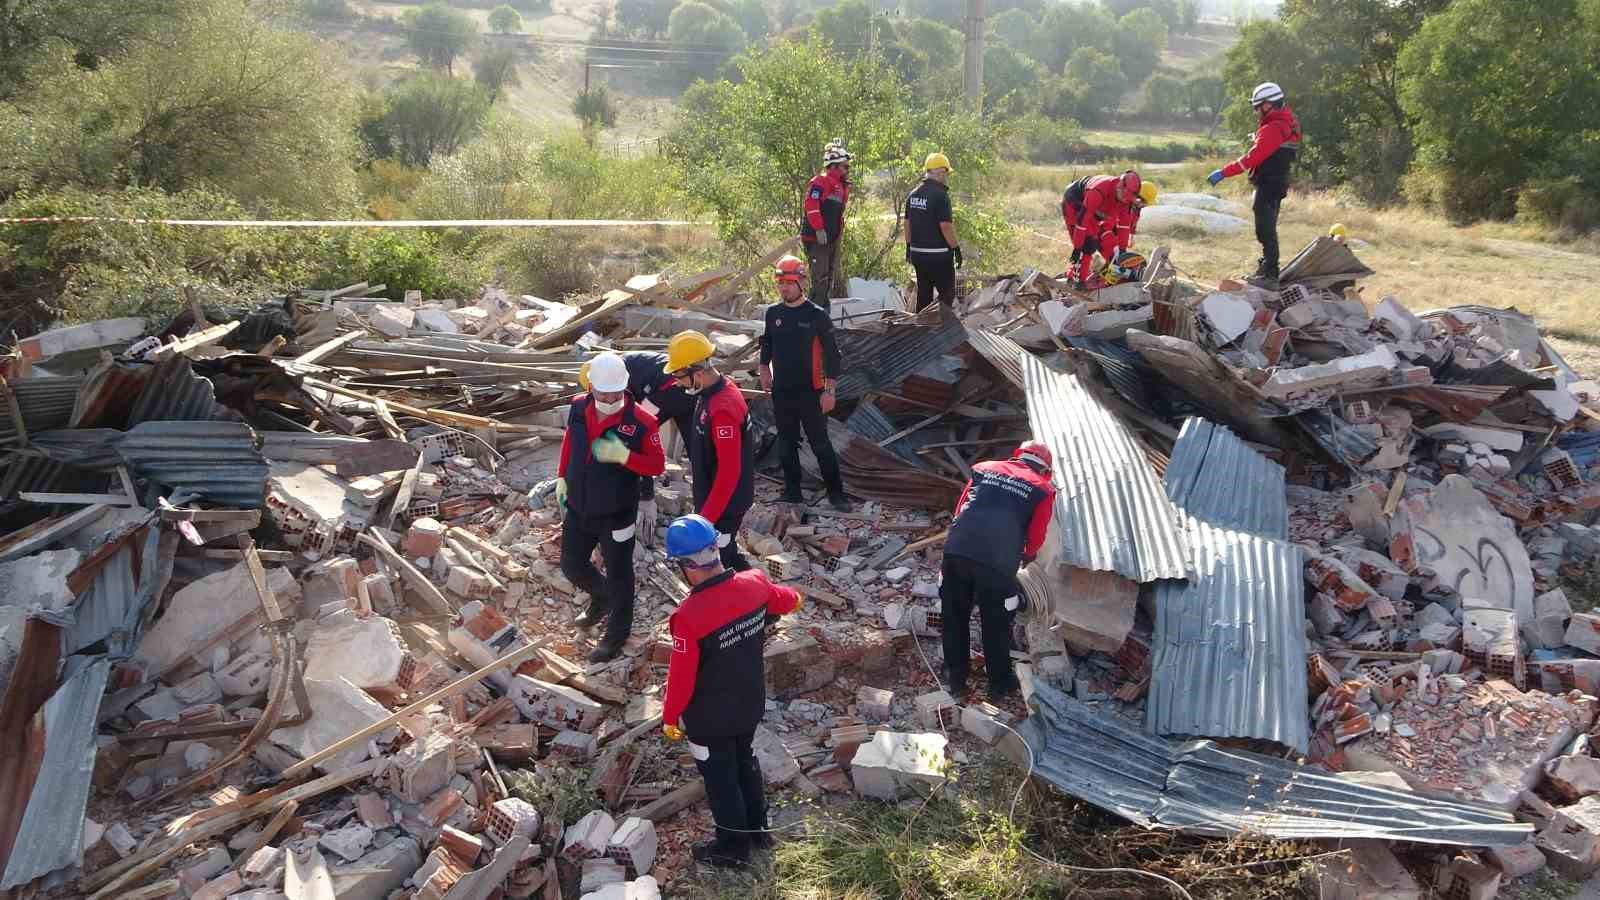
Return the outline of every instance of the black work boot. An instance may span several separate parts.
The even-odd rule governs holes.
[[[596,598],[591,595],[590,603],[585,611],[581,613],[575,618],[574,623],[578,628],[586,631],[592,628],[605,618],[608,610],[607,605],[603,599]]]
[[[720,831],[716,840],[695,845],[692,849],[692,855],[696,861],[720,868],[742,868],[749,862],[749,842],[743,835],[724,837]]]
[[[617,658],[621,655],[624,644],[624,639],[617,639],[607,636],[588,656],[588,662],[593,663],[599,663],[608,662]]]
[[[804,504],[804,498],[800,486],[786,486],[781,498],[780,502],[792,504]]]
[[[837,511],[846,512],[851,510],[851,504],[842,487],[835,487],[828,490],[828,499],[830,506]]]

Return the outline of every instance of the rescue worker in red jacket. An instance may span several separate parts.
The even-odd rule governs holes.
[[[655,418],[638,407],[626,391],[628,377],[624,361],[614,353],[603,353],[591,361],[588,376],[592,390],[572,402],[558,465],[557,503],[564,511],[561,552],[562,573],[576,586],[590,594],[590,605],[575,621],[586,630],[603,618],[608,621],[604,637],[589,658],[592,663],[616,659],[631,632],[635,590],[633,558],[640,479],[661,475],[666,462]],[[606,567],[602,577],[590,557],[598,544]]]
[[[835,139],[824,150],[822,171],[809,181],[804,200],[800,233],[812,278],[810,300],[826,311],[830,306],[830,291],[835,273],[839,245],[850,188],[848,176],[852,155],[845,149],[842,141]]]
[[[1061,209],[1066,228],[1073,246],[1068,273],[1081,289],[1087,285],[1096,253],[1109,260],[1113,254],[1112,247],[1117,239],[1117,227],[1139,194],[1142,186],[1141,178],[1137,172],[1129,170],[1120,175],[1085,176],[1073,182],[1063,193]]]
[[[973,474],[957,504],[945,546],[940,589],[944,656],[950,693],[958,699],[966,690],[969,667],[970,617],[974,606],[978,607],[990,697],[1003,697],[1019,688],[1010,659],[1009,613],[1019,607],[1018,567],[1034,559],[1044,541],[1052,515],[1056,491],[1051,481],[1052,453],[1042,442],[1029,440],[1018,447],[1009,461],[988,461],[973,466]]]
[[[770,847],[763,775],[752,749],[754,733],[766,710],[763,659],[765,620],[798,610],[803,599],[794,589],[772,585],[761,571],[734,572],[724,568],[717,546],[718,530],[702,516],[688,515],[671,523],[665,537],[667,555],[677,562],[691,592],[669,618],[672,648],[662,717],[664,734],[671,742],[687,737],[693,759],[704,780],[706,795],[716,826],[715,840],[692,848],[695,859],[715,866],[732,867],[744,864],[752,848]]]
[[[817,461],[832,506],[842,511],[849,509],[835,452],[828,434],[827,416],[835,406],[835,389],[842,365],[829,314],[806,298],[802,290],[806,272],[803,261],[787,255],[777,262],[775,274],[781,301],[764,310],[765,330],[759,339],[762,388],[770,392],[779,440],[779,454],[785,481],[784,503],[803,503],[799,446],[802,429]]]
[[[1111,254],[1109,258],[1114,259],[1117,252],[1130,249],[1133,236],[1136,234],[1141,213],[1144,208],[1155,204],[1158,196],[1158,188],[1153,182],[1143,181],[1137,194],[1117,221],[1115,231],[1110,246]]]
[[[1255,189],[1252,207],[1254,215],[1256,237],[1262,248],[1262,254],[1251,280],[1274,291],[1278,285],[1280,255],[1277,226],[1281,204],[1287,193],[1291,168],[1301,145],[1301,128],[1292,111],[1288,108],[1282,88],[1274,82],[1264,82],[1252,91],[1251,104],[1259,118],[1258,128],[1253,136],[1251,148],[1239,159],[1209,174],[1208,181],[1213,187],[1226,178],[1246,173]]]
[[[682,331],[670,339],[667,350],[669,370],[688,393],[696,397],[692,434],[688,437],[691,463],[693,497],[697,513],[715,524],[724,567],[738,571],[751,568],[736,544],[740,526],[754,499],[754,444],[746,402],[737,385],[710,363],[715,348],[705,335],[697,331]]]

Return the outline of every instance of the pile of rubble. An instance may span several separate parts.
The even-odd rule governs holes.
[[[1372,305],[1354,287],[1370,273],[1337,240],[1318,239],[1283,270],[1283,292],[1185,282],[1157,250],[1143,280],[1084,294],[1039,273],[969,280],[962,304],[913,316],[892,286],[855,280],[831,310],[845,367],[829,428],[856,511],[777,502],[779,480],[765,477],[739,539],[750,557],[812,601],[768,633],[768,714],[755,743],[769,785],[812,800],[916,797],[948,789],[958,764],[994,746],[1060,788],[1138,822],[1212,833],[1384,839],[1441,891],[1461,880],[1471,895],[1545,863],[1576,876],[1600,866],[1600,760],[1589,753],[1600,683],[1600,615],[1574,611],[1567,594],[1600,547],[1587,513],[1600,507],[1600,388],[1574,374],[1521,314],[1473,308],[1414,315],[1392,297]],[[562,575],[552,473],[579,365],[597,349],[656,350],[685,327],[706,331],[749,400],[771,466],[771,407],[751,371],[761,301],[744,287],[789,245],[742,269],[638,278],[599,296],[565,304],[486,289],[475,300],[381,299],[382,285],[293,294],[249,309],[190,307],[154,334],[137,318],[66,327],[21,340],[4,361],[0,546],[0,890],[103,897],[655,897],[688,870],[687,841],[710,825],[691,758],[659,740],[669,615],[688,590],[656,547],[639,547],[635,631],[618,660],[582,665],[589,641],[572,623],[588,599]],[[940,620],[937,577],[951,508],[975,462],[1003,456],[1031,434],[1053,448],[1060,501],[1044,553],[1018,577],[1030,603],[1014,636],[1026,703],[949,696],[938,684]],[[1404,895],[1411,872],[1380,843],[1324,877],[1366,879]],[[662,521],[692,511],[678,446],[655,494]],[[799,805],[776,815],[780,832],[805,813]],[[1209,792],[1167,800],[1197,782]]]

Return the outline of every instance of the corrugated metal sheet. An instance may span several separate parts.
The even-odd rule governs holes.
[[[1033,435],[1050,446],[1055,458],[1054,479],[1058,489],[1056,521],[1063,539],[1062,557],[1068,564],[1097,571],[1112,571],[1142,583],[1163,578],[1183,578],[1188,571],[1187,550],[1179,515],[1129,429],[1090,394],[1074,375],[1052,371],[1033,356],[1025,356],[1022,365]]]
[[[1020,389],[1024,386],[1021,365],[1021,358],[1028,353],[1021,345],[1008,337],[991,333],[979,327],[970,327],[966,329],[967,340],[971,347],[992,365],[1008,380]]]
[[[70,420],[78,393],[85,380],[85,376],[67,376],[63,377],[43,377],[24,379],[9,383],[22,417],[23,424],[30,436],[42,431],[64,427]],[[0,446],[21,441],[9,411],[0,409]]]
[[[846,422],[847,428],[857,435],[875,444],[895,434],[898,430],[876,405],[869,400],[859,404]],[[926,440],[926,429],[891,443],[883,448],[905,461],[920,468],[927,468],[914,451],[915,444],[911,439],[921,437]]]
[[[38,434],[32,444],[32,449],[50,459],[82,468],[107,471],[123,463],[116,451],[117,444],[121,441],[123,432],[109,428],[82,428],[78,429],[59,429]]]
[[[967,333],[960,320],[945,310],[939,326],[893,325],[881,332],[858,329],[836,329],[834,333],[842,359],[842,374],[836,385],[837,400],[842,403],[856,399],[873,390],[891,390],[894,386],[938,356],[949,353],[967,340]]]
[[[1315,409],[1302,412],[1292,417],[1293,421],[1334,459],[1349,468],[1354,469],[1378,451],[1378,445],[1372,437],[1352,427],[1341,417],[1325,409]]]
[[[965,482],[912,466],[898,456],[855,434],[838,420],[828,419],[829,437],[835,448],[847,493],[861,498],[899,507],[952,509]],[[821,477],[812,454],[803,451],[800,455],[803,468],[814,477]]]
[[[1299,547],[1286,542],[1288,520],[1284,470],[1254,451],[1227,429],[1204,420],[1190,418],[1182,428],[1168,467],[1165,486],[1174,503],[1183,509],[1194,571],[1186,581],[1163,582],[1157,586],[1151,684],[1146,706],[1146,726],[1156,734],[1260,738],[1306,752],[1308,741],[1303,561]]]
[[[81,863],[83,823],[96,753],[96,723],[111,666],[110,660],[102,657],[85,662],[55,693],[41,710],[46,741],[42,764],[34,780],[32,792],[0,885],[0,890],[11,890],[64,867]]]
[[[129,413],[128,424],[130,428],[144,422],[159,421],[172,421],[239,420],[238,414],[217,403],[212,382],[193,373],[191,359],[178,354],[157,364]]]
[[[141,424],[126,433],[118,446],[119,453],[138,477],[150,478],[166,486],[221,505],[239,508],[257,508],[262,505],[268,471],[267,463],[258,450],[255,432],[248,425],[233,422],[187,421],[154,421]]]
[[[1320,236],[1303,249],[1281,269],[1279,283],[1283,288],[1296,283],[1312,287],[1330,287],[1338,283],[1352,281],[1376,274],[1358,259],[1346,244],[1327,236]]]
[[[1035,685],[1031,716],[1018,728],[1032,753],[1035,772],[1062,790],[1139,825],[1221,836],[1247,834],[1282,839],[1371,839],[1468,846],[1508,846],[1523,843],[1533,834],[1533,826],[1516,822],[1508,812],[1485,805],[1449,801],[1355,783],[1291,761],[1222,748],[1210,741],[1170,741],[1147,734],[1112,716],[1100,714],[1045,684]]]
[[[99,571],[88,589],[78,597],[73,609],[74,621],[63,631],[64,651],[75,654],[104,640],[110,658],[118,660],[131,657],[141,630],[145,610],[155,598],[160,560],[160,529],[150,528],[142,538],[136,534],[126,538],[126,542]]]
[[[1201,418],[1188,418],[1182,426],[1165,472],[1164,487],[1171,500],[1186,513],[1219,528],[1238,530],[1277,540],[1287,540],[1288,514],[1283,467],[1260,454],[1225,427]]]

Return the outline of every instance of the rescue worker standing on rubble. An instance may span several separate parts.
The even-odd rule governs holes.
[[[1263,251],[1256,270],[1249,278],[1259,286],[1277,290],[1280,258],[1277,225],[1281,204],[1288,191],[1290,170],[1299,150],[1301,139],[1300,125],[1286,103],[1283,89],[1274,82],[1264,82],[1253,90],[1250,101],[1259,118],[1258,128],[1252,139],[1252,146],[1241,158],[1211,173],[1207,180],[1214,187],[1224,179],[1246,173],[1255,190],[1252,206],[1256,237]]]
[[[755,731],[765,713],[764,626],[766,618],[798,611],[803,599],[794,589],[772,585],[761,571],[734,572],[725,568],[718,550],[719,530],[703,517],[692,514],[673,521],[665,536],[667,556],[676,561],[691,591],[669,618],[672,648],[662,715],[663,733],[672,742],[688,737],[691,754],[705,783],[705,793],[717,828],[714,841],[693,847],[694,859],[718,867],[736,867],[746,863],[751,849],[770,847],[763,774],[752,749]]]
[[[667,354],[651,351],[633,351],[620,354],[628,372],[627,392],[642,410],[655,417],[659,425],[670,423],[686,443],[691,433],[694,398],[687,393],[666,370]],[[654,545],[657,521],[655,498],[655,483],[653,478],[640,478],[636,541],[646,547]],[[579,370],[579,382],[584,391],[590,390],[588,375],[591,363],[586,361]],[[667,446],[668,440],[662,436],[663,447]]]
[[[575,622],[586,631],[604,617],[607,621],[604,637],[588,658],[592,663],[616,659],[631,632],[635,590],[633,559],[640,478],[648,479],[663,473],[665,461],[655,418],[640,408],[626,392],[628,375],[624,361],[615,353],[603,353],[590,362],[588,376],[590,391],[572,401],[558,465],[557,503],[564,511],[561,552],[561,571],[574,585],[590,594],[590,604]],[[598,544],[606,570],[603,577],[590,559]]]
[[[1032,561],[1043,544],[1053,512],[1055,489],[1051,481],[1052,453],[1042,442],[1030,440],[1017,447],[1010,460],[978,463],[957,504],[945,546],[940,591],[944,656],[950,694],[959,699],[966,690],[970,661],[970,616],[975,605],[979,611],[983,650],[991,698],[1003,697],[1019,688],[1010,659],[1009,614],[1020,606],[1019,566]]]
[[[848,176],[852,155],[845,149],[842,140],[836,139],[828,144],[823,153],[823,170],[810,180],[804,198],[800,234],[812,279],[809,299],[825,311],[830,307],[830,293],[838,259],[838,250],[850,188]]]
[[[1081,291],[1088,286],[1094,258],[1097,252],[1108,261],[1112,260],[1119,222],[1131,215],[1131,205],[1141,196],[1142,180],[1137,171],[1129,170],[1122,174],[1086,176],[1071,183],[1063,193],[1061,211],[1073,248],[1067,273]]]
[[[715,347],[704,334],[691,330],[678,333],[669,340],[667,368],[688,393],[696,398],[692,431],[688,438],[691,461],[693,496],[697,513],[715,525],[723,566],[738,572],[751,568],[739,549],[737,539],[739,528],[754,499],[754,442],[750,434],[748,407],[737,385],[710,363]]]
[[[814,454],[832,506],[844,512],[849,509],[835,452],[828,435],[827,416],[835,407],[835,390],[841,364],[829,314],[806,298],[803,287],[806,274],[805,263],[791,255],[777,261],[775,275],[781,301],[765,309],[765,330],[759,339],[760,378],[763,389],[770,392],[779,440],[779,455],[785,481],[783,503],[803,503],[799,446],[802,430]]]
[[[953,223],[953,213],[946,180],[953,171],[948,159],[941,151],[926,156],[924,167],[924,179],[909,194],[905,203],[903,228],[906,245],[906,260],[915,269],[917,284],[916,312],[920,312],[933,302],[936,289],[939,303],[948,308],[955,300],[955,273],[963,264],[962,252]]]

